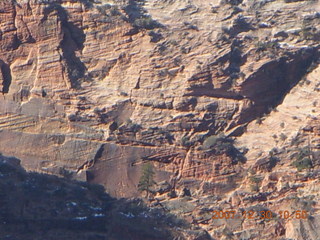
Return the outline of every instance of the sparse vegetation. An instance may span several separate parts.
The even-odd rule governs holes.
[[[320,35],[317,31],[317,29],[309,26],[308,26],[305,22],[302,26],[300,33],[300,37],[304,40],[316,40],[318,39]]]
[[[152,30],[147,34],[150,36],[151,39],[149,40],[154,43],[159,42],[162,38],[163,40],[163,37],[161,33],[160,32],[156,32]]]
[[[261,123],[262,125],[263,119],[260,117],[259,117],[256,119],[256,123],[260,125]]]
[[[73,172],[68,170],[64,168],[60,168],[59,170],[59,174],[63,177],[67,179],[71,179],[73,174]]]
[[[268,166],[270,170],[274,167],[275,167],[278,162],[280,161],[279,158],[278,158],[274,156],[270,156],[269,159],[269,166]]]
[[[134,124],[131,120],[126,126],[128,129],[134,133],[135,133],[139,132],[142,128],[140,124],[135,123]]]
[[[96,7],[98,8],[96,9],[100,12],[99,13],[107,17],[116,16],[120,16],[121,14],[121,13],[118,8],[117,6],[113,6],[109,4],[105,4],[101,6]]]
[[[312,154],[313,154],[309,147],[303,147],[305,148],[301,148],[296,155],[296,160],[291,164],[296,167],[298,171],[301,171],[305,169],[310,169],[313,167],[312,158]]]
[[[253,183],[258,184],[262,181],[261,177],[260,177],[256,175],[250,177],[250,182]]]
[[[319,63],[319,59],[318,61],[313,61],[308,68],[306,72],[309,73],[316,69],[319,65],[320,61]]]
[[[262,178],[260,176],[254,175],[255,176],[251,176],[250,179],[249,177],[251,185],[250,186],[251,191],[255,192],[259,192],[261,183],[262,182]]]
[[[221,154],[225,153],[228,156],[232,158],[234,162],[239,162],[237,161],[243,162],[246,160],[244,156],[244,151],[245,153],[246,149],[238,150],[234,145],[234,140],[225,136],[222,134],[218,135],[213,135],[206,138],[203,142],[201,149],[210,151],[216,154]]]
[[[116,16],[121,15],[121,14],[118,8],[116,7],[112,7],[114,8],[111,8],[110,12],[111,16]]]
[[[265,51],[267,50],[274,49],[278,48],[279,44],[277,42],[273,41],[268,41],[264,42],[260,41],[256,43],[257,52],[258,51]]]
[[[312,1],[317,1],[315,0],[284,0],[285,3],[290,3],[300,1],[307,1],[305,2],[309,1],[311,2]]]
[[[149,30],[154,29],[160,26],[159,25],[159,24],[149,16],[142,16],[141,18],[135,19],[133,25],[138,28],[141,29],[147,29]]]
[[[273,148],[269,153],[269,157],[267,169],[269,170],[267,171],[270,171],[275,167],[278,162],[280,162],[280,160],[276,155],[279,153],[277,148]]]
[[[183,136],[185,137],[182,137],[181,141],[181,145],[187,148],[191,147],[193,144],[193,143],[188,136]]]
[[[162,131],[159,132],[164,135],[164,137],[168,142],[169,144],[173,144],[174,139],[175,140],[174,136],[170,133],[171,132],[165,131],[160,132]]]
[[[300,135],[299,134],[297,135],[291,139],[291,145],[293,145],[298,146],[302,141],[303,143],[303,141]]]
[[[241,14],[239,14],[238,16],[237,14],[237,18],[234,21],[232,27],[234,29],[241,29],[245,31],[246,30],[252,29],[252,27],[245,17]]]
[[[313,107],[316,107],[318,102],[316,101],[313,102]]]
[[[303,196],[303,197],[300,201],[301,206],[302,204],[302,209],[303,209],[309,212],[310,214],[313,210],[313,208],[317,203],[318,202],[314,200],[315,198],[315,196],[313,195],[309,195],[307,196]]]
[[[237,5],[241,4],[243,0],[224,0],[220,1],[221,5],[229,4],[230,5]]]
[[[229,228],[225,227],[222,231],[222,234],[226,237],[224,238],[230,240],[233,239],[234,235],[233,233]]]
[[[278,112],[277,108],[275,107],[269,107],[268,110],[268,112]]]
[[[219,142],[222,136],[216,135],[212,135],[214,136],[211,136],[206,139],[205,140],[203,144],[203,148],[205,149],[209,149],[217,144],[218,140]]]
[[[281,133],[280,136],[281,141],[285,141],[287,139],[287,135],[286,135],[283,133]]]

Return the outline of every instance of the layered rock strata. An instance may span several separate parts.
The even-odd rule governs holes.
[[[273,211],[287,204],[295,209],[294,197],[304,202],[304,195],[319,199],[316,193],[318,173],[319,151],[317,131],[319,114],[319,29],[319,1],[163,1],[84,1],[62,0],[44,1],[32,0],[0,1],[0,114],[0,152],[18,157],[27,169],[62,175],[103,184],[112,195],[122,197],[139,196],[137,185],[143,164],[150,161],[154,164],[157,182],[166,181],[172,191],[191,190],[192,198],[185,201],[197,201],[196,207],[203,206],[212,212],[212,203],[221,208],[242,209],[263,205]],[[300,230],[295,230],[295,220],[261,223],[242,222],[233,226],[232,221],[204,221],[203,226],[217,239],[224,235],[248,239],[263,235],[265,240],[272,238],[317,239],[317,230],[304,230],[315,228],[318,220],[316,206],[312,204],[312,219],[300,224]],[[161,190],[159,201],[170,205],[170,201]],[[195,212],[189,209],[185,217],[195,216]],[[260,185],[250,182],[256,174]],[[266,225],[275,230],[271,235]],[[283,181],[288,184],[289,188],[283,188]],[[211,200],[210,194],[218,197]]]

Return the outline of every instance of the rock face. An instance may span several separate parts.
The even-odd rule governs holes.
[[[118,197],[136,197],[140,195],[137,189],[142,164],[151,161],[155,168],[157,182],[166,182],[170,190],[153,192],[161,205],[183,216],[195,225],[205,228],[214,238],[255,239],[259,236],[263,239],[317,239],[319,218],[316,205],[319,199],[317,191],[319,162],[319,42],[320,6],[318,1],[182,1],[149,0],[139,1],[128,0],[122,1],[28,0],[0,1],[0,114],[0,152],[20,158],[25,168],[103,184],[109,193]],[[241,209],[248,211],[267,209],[280,216],[273,221],[252,221],[248,219],[211,219],[213,210]],[[278,209],[292,211],[307,209],[311,217],[307,220],[281,219]],[[187,210],[179,211],[184,203]],[[167,199],[178,195],[178,200]]]

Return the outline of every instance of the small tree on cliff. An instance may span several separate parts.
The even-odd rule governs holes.
[[[139,181],[138,186],[138,190],[142,192],[145,191],[146,191],[146,196],[148,199],[149,192],[150,194],[150,189],[155,183],[154,178],[153,180],[154,174],[153,167],[151,163],[148,163],[142,167],[142,174]]]

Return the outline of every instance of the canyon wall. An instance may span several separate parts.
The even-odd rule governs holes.
[[[138,1],[12,0],[0,2],[0,150],[3,155],[18,157],[27,169],[103,184],[111,195],[118,197],[140,197],[137,187],[143,164],[153,162],[158,188],[154,195],[169,209],[184,217],[197,226],[205,228],[214,238],[223,238],[231,232],[233,238],[256,239],[258,235],[266,239],[290,238],[295,239],[318,239],[316,227],[320,219],[314,203],[319,197],[317,191],[319,172],[319,54],[319,1],[164,1]],[[294,210],[304,207],[306,200],[312,220],[280,219],[263,223],[248,221],[215,221],[207,217],[215,209],[254,209],[267,208],[275,212],[288,206]],[[307,147],[307,163],[296,160]],[[190,207],[184,212],[178,212],[181,201]],[[189,201],[183,198],[185,191],[190,191],[193,199]],[[301,226],[299,231],[295,228],[297,224]],[[178,198],[170,198],[176,194]]]

